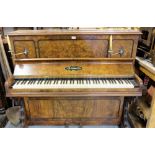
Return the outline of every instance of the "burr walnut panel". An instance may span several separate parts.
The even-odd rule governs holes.
[[[121,48],[124,50],[124,53],[121,57],[124,58],[131,58],[132,56],[133,49],[134,43],[134,41],[132,40],[125,40],[121,39],[123,40],[113,40],[113,51],[114,55],[112,55],[112,58],[120,58],[120,56],[121,55],[115,53],[118,53]]]
[[[106,57],[107,53],[108,45],[108,40],[42,40],[40,41],[39,42],[39,49],[40,57],[43,58],[78,58],[82,57],[93,58],[102,57]]]
[[[35,45],[33,40],[27,40],[23,41],[14,41],[14,48],[15,54],[21,53],[25,50],[23,49],[27,49],[29,51],[28,54],[29,55],[20,54],[22,55],[16,55],[16,58],[20,59],[29,58],[36,58]]]

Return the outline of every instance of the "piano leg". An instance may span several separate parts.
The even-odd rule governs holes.
[[[127,128],[131,125],[129,125],[128,117],[129,111],[128,110],[129,104],[132,104],[130,103],[135,102],[135,98],[131,97],[126,97],[124,100],[123,112],[122,116],[122,120],[120,126],[122,128]]]
[[[20,117],[21,127],[25,127],[25,117],[24,106],[24,102],[23,98],[22,98],[18,99],[18,100],[21,107],[20,110]]]

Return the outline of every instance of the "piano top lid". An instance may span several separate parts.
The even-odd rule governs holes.
[[[136,30],[114,30],[108,29],[104,30],[98,29],[89,29],[85,30],[81,29],[77,30],[58,30],[52,29],[54,30],[20,30],[14,31],[9,33],[9,36],[30,35],[68,35],[72,34],[76,35],[81,34],[79,35],[84,34],[93,34],[91,35],[96,34],[114,34],[112,35],[119,34],[127,34],[138,35],[143,34],[140,31]]]

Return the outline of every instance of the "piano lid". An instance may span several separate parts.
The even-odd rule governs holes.
[[[136,30],[118,30],[104,29],[106,30],[98,29],[91,29],[85,30],[87,29],[81,30],[83,29],[75,30],[59,30],[55,29],[57,30],[51,29],[53,30],[25,30],[27,31],[23,30],[20,30],[14,31],[10,33],[9,32],[9,36],[18,36],[22,35],[20,36],[29,35],[58,35],[75,34],[76,35],[81,34],[79,35],[84,34],[110,34],[114,35],[115,34],[132,34],[130,35],[139,34],[143,34],[140,31]]]
[[[17,61],[17,62],[15,66],[14,74],[14,78],[42,78],[53,77],[53,78],[57,77],[62,78],[68,78],[89,77],[133,77],[134,73],[133,60],[127,60],[121,61],[118,59],[109,59],[111,60],[103,59],[90,59],[84,60],[78,59],[74,60],[70,59],[54,59],[49,60],[43,59],[39,60],[35,59],[37,60],[33,60]]]

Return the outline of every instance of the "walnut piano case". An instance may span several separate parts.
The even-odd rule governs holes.
[[[13,76],[8,79],[5,85],[7,92],[7,96],[18,100],[20,99],[24,99],[25,118],[25,125],[43,124],[46,125],[68,125],[72,124],[81,125],[97,125],[110,124],[117,125],[121,124],[124,101],[126,97],[141,96],[141,81],[134,71],[134,62],[139,32],[131,31],[122,32],[120,31],[105,31],[97,30],[95,31],[20,31],[14,32],[9,35],[10,39],[10,45],[13,55],[15,68]],[[136,86],[132,88],[91,88],[91,86],[88,88],[64,88],[59,86],[58,88],[45,88],[38,89],[34,88],[20,89],[13,89],[13,85],[16,80],[33,79],[33,81],[40,79],[45,79],[49,80],[54,79],[63,79],[68,80],[73,79],[81,79],[85,81],[88,79],[98,79],[96,80],[105,79],[109,80],[120,79],[131,79],[135,81]],[[23,54],[18,54],[25,50],[28,51]],[[113,51],[109,54],[109,49]]]

